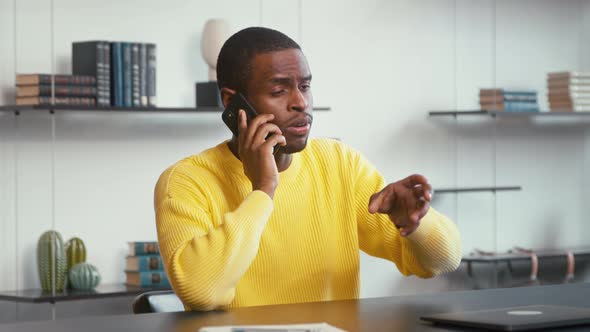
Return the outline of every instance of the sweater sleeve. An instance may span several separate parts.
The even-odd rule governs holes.
[[[156,188],[155,205],[157,230],[161,253],[168,277],[176,293],[188,310],[205,311],[228,306],[234,299],[236,285],[252,263],[257,253],[261,236],[273,208],[273,203],[269,196],[261,191],[252,191],[234,211],[227,212],[223,217],[223,222],[217,226],[213,224],[208,208],[209,203],[200,191],[180,176],[173,178],[177,184],[172,195],[166,184],[160,182],[169,182],[171,175],[165,177],[161,178]]]
[[[429,211],[422,219],[417,229],[407,237],[402,237],[393,223],[386,214],[369,214],[368,207],[370,196],[384,188],[384,181],[382,175],[359,153],[353,152],[352,157],[353,175],[354,173],[355,198],[360,248],[369,255],[387,259],[395,263],[397,267],[403,275],[414,275],[424,278],[428,278],[443,273],[453,271],[459,266],[462,254],[459,232],[453,222],[430,207]]]

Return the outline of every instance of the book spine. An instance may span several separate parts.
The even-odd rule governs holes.
[[[96,86],[96,78],[92,76],[74,75],[54,75],[54,80],[56,85],[71,85],[92,86]],[[38,74],[39,80],[39,84],[47,84],[51,85],[51,75],[47,74]]]
[[[110,44],[111,46],[111,77],[110,75],[111,81],[111,105],[116,106],[120,106],[120,97],[118,89],[117,74],[119,69],[119,65],[117,60],[120,50],[117,46],[118,43],[114,42]]]
[[[133,103],[132,102],[132,57],[131,43],[123,43],[123,101],[124,99],[123,106],[126,107],[132,107]]]
[[[146,73],[147,79],[147,92],[148,106],[152,107],[156,107],[156,67],[157,63],[156,54],[156,44],[147,44],[147,75]]]
[[[537,103],[523,102],[506,102],[505,101],[504,106],[506,112],[535,112],[539,111]]]
[[[135,255],[158,255],[160,254],[158,242],[135,242],[134,245],[134,251]]]
[[[96,61],[94,65],[96,66],[97,89],[98,93],[97,100],[97,105],[102,106],[106,106],[110,103],[110,99],[107,104],[106,96],[108,96],[106,89],[108,88],[108,84],[106,84],[104,74],[105,67],[104,52],[104,43],[97,41],[95,50],[96,54]]]
[[[110,42],[102,42],[103,46],[103,72],[102,70],[103,89],[104,93],[103,98],[103,106],[111,106],[111,95],[110,97],[111,89],[111,81],[110,74],[111,76],[110,46]]]
[[[125,95],[124,90],[125,89],[124,84],[124,59],[123,44],[119,42],[116,43],[118,50],[118,55],[116,60],[117,64],[117,78],[116,76],[118,96],[119,96],[117,106],[122,107],[125,105],[124,96]]]
[[[138,269],[140,272],[151,271],[164,271],[163,267],[162,260],[161,256],[144,256],[142,257],[138,257]]]
[[[89,97],[55,97],[55,105],[75,105],[92,106],[96,105],[96,99]],[[52,97],[48,96],[42,96],[38,97],[23,97],[25,98],[16,97],[17,105],[52,105]]]
[[[140,98],[140,70],[139,65],[140,59],[139,48],[139,44],[133,42],[132,47],[132,103],[133,107],[141,107]]]
[[[147,86],[147,45],[143,42],[140,46],[140,68],[139,66],[140,74],[140,103],[142,107],[148,107]]]
[[[97,88],[90,86],[72,86],[56,85],[54,90],[55,92],[55,96],[66,97],[97,97]],[[38,96],[51,96],[51,85],[38,85],[39,92]]]
[[[166,274],[163,272],[140,272],[140,287],[170,287],[170,284]]]

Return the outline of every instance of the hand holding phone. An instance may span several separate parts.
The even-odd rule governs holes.
[[[282,133],[279,127],[271,122],[275,116],[271,114],[261,114],[257,115],[252,107],[241,94],[236,93],[232,98],[228,106],[223,112],[222,119],[238,139],[238,154],[244,168],[244,172],[251,182],[254,190],[261,190],[265,192],[272,198],[278,182],[278,169],[273,154],[274,147],[286,144],[285,138]]]

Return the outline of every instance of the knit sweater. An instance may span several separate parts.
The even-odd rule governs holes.
[[[368,213],[369,197],[384,187],[383,177],[360,153],[335,140],[310,139],[306,148],[301,153],[293,154],[290,167],[281,173],[273,200],[263,191],[253,191],[251,183],[244,173],[241,161],[234,156],[225,142],[200,154],[183,159],[164,171],[156,185],[154,201],[159,245],[166,272],[173,288],[188,310],[211,310],[221,308],[359,298],[359,249],[371,255],[392,261],[403,275],[414,275],[425,278],[457,269],[461,256],[460,236],[454,224],[431,207],[416,230],[403,238],[387,215]]]

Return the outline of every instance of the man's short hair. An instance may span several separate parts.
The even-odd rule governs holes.
[[[286,35],[276,30],[260,27],[252,27],[241,30],[234,34],[225,42],[220,51],[217,62],[217,81],[219,89],[225,87],[246,93],[245,89],[251,73],[252,65],[252,59],[257,55],[263,53],[274,52],[289,49],[302,49],[296,42]]]

